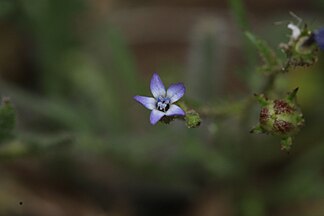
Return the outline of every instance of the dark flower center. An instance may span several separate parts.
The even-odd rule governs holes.
[[[302,44],[302,46],[307,47],[311,46],[312,45],[316,42],[315,35],[314,33],[311,33],[308,37]]]
[[[170,107],[170,100],[169,98],[165,98],[160,96],[157,100],[156,104],[156,108],[160,111],[166,112]]]

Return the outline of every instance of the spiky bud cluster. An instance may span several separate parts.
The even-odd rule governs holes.
[[[261,133],[270,134],[281,138],[281,148],[284,150],[290,150],[292,143],[292,137],[296,135],[300,130],[304,124],[304,120],[303,115],[299,107],[296,102],[296,96],[298,89],[297,87],[295,90],[288,94],[287,98],[273,100],[269,99],[262,94],[260,95],[255,95],[261,107],[259,119],[259,125],[250,131],[253,133]]]

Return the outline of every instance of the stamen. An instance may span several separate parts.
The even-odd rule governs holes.
[[[168,98],[164,98],[160,96],[157,101],[156,106],[157,109],[161,111],[165,112],[169,109],[170,105],[170,99]]]

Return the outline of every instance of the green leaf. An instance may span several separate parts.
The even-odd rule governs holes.
[[[269,103],[269,102],[265,96],[264,94],[254,94],[254,95],[261,107],[267,106]]]
[[[252,130],[251,128],[250,133],[256,134],[260,134],[265,133],[265,130],[259,125],[255,126]]]
[[[246,9],[244,4],[242,0],[229,0],[230,7],[236,21],[241,28],[245,30],[248,29],[249,29],[249,23],[247,17]]]
[[[257,49],[261,58],[263,59],[264,65],[259,69],[261,72],[272,73],[276,71],[281,68],[280,65],[280,61],[273,49],[264,41],[259,39],[254,35],[250,32],[246,31],[245,34],[248,39],[252,42]]]
[[[281,143],[281,149],[285,151],[290,151],[292,144],[292,137],[285,137],[287,138],[282,138]]]

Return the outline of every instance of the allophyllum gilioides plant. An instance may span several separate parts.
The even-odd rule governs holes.
[[[302,27],[300,21],[299,24],[290,23],[286,26],[290,31],[288,42],[279,44],[279,50],[285,54],[283,58],[278,55],[266,42],[258,38],[249,32],[245,32],[246,37],[254,44],[264,64],[255,70],[265,76],[265,82],[259,93],[254,95],[261,108],[259,115],[259,123],[249,132],[254,133],[262,133],[275,136],[281,138],[281,149],[288,151],[291,149],[292,141],[294,137],[302,128],[305,121],[301,109],[298,105],[296,100],[298,87],[293,90],[287,89],[287,95],[283,97],[279,96],[280,94],[276,93],[275,84],[276,79],[282,74],[292,72],[297,67],[307,67],[313,65],[317,60],[317,53],[319,49],[324,49],[324,29],[311,30],[305,23]],[[134,99],[143,105],[148,109],[151,110],[150,121],[153,125],[160,121],[167,124],[176,119],[185,120],[186,124],[189,128],[194,128],[199,126],[201,122],[200,114],[206,118],[214,116],[213,109],[203,106],[197,109],[199,112],[193,109],[189,109],[185,102],[178,102],[185,95],[185,86],[181,83],[173,84],[166,90],[159,76],[155,73],[152,78],[150,86],[153,97],[135,96]],[[246,99],[242,104],[241,109],[250,105],[249,99]],[[272,93],[272,97],[268,98],[269,91]],[[238,104],[233,103],[233,106]]]

